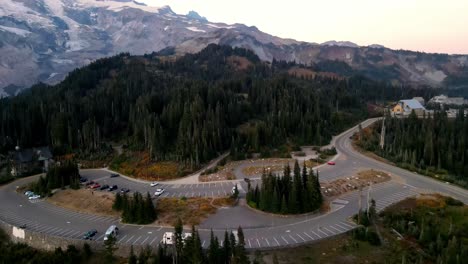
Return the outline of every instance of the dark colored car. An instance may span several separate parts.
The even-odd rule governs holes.
[[[88,239],[90,240],[97,234],[97,230],[95,229],[93,229],[89,231],[84,234],[83,239],[88,240]]]
[[[130,190],[127,188],[122,188],[121,191],[121,193],[128,193]]]
[[[87,178],[83,177],[80,177],[80,182],[83,183],[87,181]]]
[[[251,181],[249,178],[244,178],[244,181],[248,183]]]
[[[117,185],[113,185],[109,187],[108,190],[110,192],[114,190],[117,190],[118,188],[118,186]]]
[[[116,173],[111,173],[110,176],[110,178],[118,177],[120,175]]]
[[[102,185],[100,188],[100,190],[104,190],[109,188],[109,185]]]

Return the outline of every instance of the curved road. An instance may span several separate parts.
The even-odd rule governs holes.
[[[293,217],[282,217],[259,213],[242,206],[226,209],[219,209],[217,213],[211,216],[198,227],[204,248],[208,247],[211,228],[222,243],[225,230],[235,230],[239,225],[244,228],[246,248],[268,248],[292,246],[317,240],[343,233],[357,226],[348,219],[358,211],[360,201],[364,206],[367,202],[367,189],[361,193],[355,192],[346,194],[332,202],[331,211],[323,215],[309,215]],[[92,215],[75,212],[52,205],[42,200],[30,201],[15,191],[16,187],[34,179],[29,178],[16,181],[0,188],[0,220],[18,226],[25,224],[27,229],[55,236],[79,239],[91,228],[96,228],[99,232],[95,239],[102,241],[103,234],[109,225],[117,224],[121,231],[117,239],[119,244],[156,246],[161,240],[164,232],[173,231],[173,227],[128,225],[121,224],[117,218]],[[402,181],[398,182],[392,181],[372,186],[369,196],[376,200],[378,210],[403,199],[424,192],[437,192],[448,194],[468,204],[468,191],[461,188],[431,179],[366,157],[352,149],[349,137],[358,130],[356,126],[334,138],[333,142],[339,154],[335,158],[337,166],[319,166],[321,181],[328,181],[338,178],[351,176],[360,169],[375,169],[385,171],[400,177]],[[164,197],[223,196],[229,194],[235,183],[240,184],[240,192],[245,194],[246,184],[240,181],[224,182],[198,183],[160,183],[166,190]],[[154,191],[147,183],[129,180],[125,177],[109,178],[109,173],[104,170],[88,170],[80,172],[82,175],[103,184],[114,184],[139,192]],[[369,119],[362,123],[363,128],[379,119]]]

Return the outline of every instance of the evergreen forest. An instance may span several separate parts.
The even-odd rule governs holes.
[[[230,149],[237,154],[237,158],[243,158],[242,153],[260,152],[266,148],[275,148],[283,144],[295,144],[322,145],[328,142],[333,135],[368,116],[367,104],[422,93],[408,87],[388,85],[371,81],[363,77],[335,78],[316,76],[298,76],[288,73],[288,69],[306,66],[281,61],[263,62],[252,52],[245,49],[220,46],[214,44],[195,54],[189,54],[175,58],[160,56],[156,53],[136,57],[126,53],[112,57],[98,60],[85,67],[72,71],[64,81],[54,86],[39,83],[16,97],[0,99],[0,153],[12,152],[17,144],[23,148],[47,145],[53,148],[54,155],[74,153],[79,158],[102,152],[108,153],[110,142],[121,142],[131,150],[148,152],[153,161],[171,160],[190,168],[196,168],[221,153]]]
[[[383,150],[379,147],[381,128],[381,121],[367,131],[364,129],[360,134],[361,139],[358,144],[367,150],[373,151],[405,168],[443,180],[453,182],[468,188],[468,118],[463,116],[463,109],[459,109],[460,113],[455,119],[449,119],[445,112],[436,112],[432,115],[419,118],[413,112],[407,119],[386,117],[385,124],[385,142]]]
[[[305,163],[301,171],[300,167],[296,160],[291,178],[291,169],[288,163],[284,168],[283,176],[273,175],[271,172],[267,174],[265,171],[262,175],[262,185],[260,189],[257,184],[254,189],[249,185],[246,198],[249,205],[260,210],[268,212],[284,214],[298,214],[312,212],[320,208],[323,200],[318,175],[311,170],[308,173]]]

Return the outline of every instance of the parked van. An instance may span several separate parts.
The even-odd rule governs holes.
[[[115,237],[118,235],[118,231],[119,231],[118,227],[115,225],[111,225],[107,230],[105,233],[104,240],[104,241],[108,240],[108,239],[111,235]]]
[[[163,236],[163,238],[162,243],[168,245],[172,245],[174,243],[173,240],[173,233],[171,232],[165,232]]]

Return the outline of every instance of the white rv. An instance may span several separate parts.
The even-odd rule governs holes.
[[[174,243],[173,240],[173,233],[171,232],[165,232],[163,236],[163,238],[162,243],[168,245],[172,245]]]

